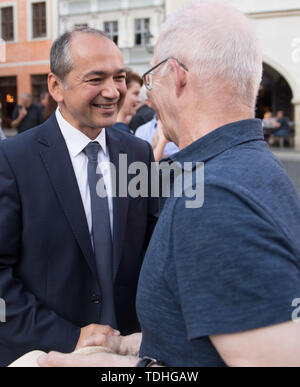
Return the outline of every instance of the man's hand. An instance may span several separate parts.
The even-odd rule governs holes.
[[[157,120],[157,129],[155,134],[154,135],[152,140],[152,144],[153,148],[156,148],[157,146],[161,146],[165,147],[167,145],[168,141],[165,137],[163,130],[162,122],[159,120]]]
[[[23,106],[20,106],[18,112],[18,117],[10,123],[12,128],[18,128],[25,116],[27,116],[28,112]]]
[[[120,336],[120,332],[114,329],[107,325],[106,325],[91,324],[81,329],[81,331],[79,339],[75,349],[76,350],[83,347],[84,346],[83,343],[91,336],[100,335],[100,334],[105,336],[109,335],[110,336]]]
[[[86,355],[73,353],[69,354],[64,354],[56,352],[50,352],[49,354],[41,356],[37,361],[41,367],[135,367],[139,360],[139,357],[126,356],[122,356],[113,354],[101,353],[95,353]]]
[[[112,350],[116,354],[123,355],[138,356],[140,349],[142,337],[142,333],[138,333],[127,336],[117,336],[105,335],[100,333],[96,333],[88,338],[82,343],[82,347],[103,346],[108,348]]]
[[[84,339],[82,339],[81,348],[85,347],[104,346],[112,350],[115,354],[101,353],[81,354],[76,352],[69,354],[64,354],[56,352],[50,352],[49,354],[41,356],[38,360],[38,364],[42,367],[135,367],[139,360],[138,355],[141,343],[142,334],[140,333],[122,337],[118,332],[107,326],[92,325],[82,329],[89,329],[89,331],[95,333]],[[112,336],[112,331],[116,333]]]
[[[164,134],[162,124],[160,120],[158,120],[157,123],[157,130],[152,140],[152,145],[154,156],[155,161],[158,162],[164,157],[166,157],[166,155],[164,155],[164,150],[168,142]]]

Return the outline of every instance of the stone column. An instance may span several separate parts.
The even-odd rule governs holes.
[[[154,12],[153,23],[151,27],[151,32],[153,36],[151,43],[153,47],[155,45],[160,33],[164,18],[164,9],[161,7],[156,7],[155,9],[154,7]]]
[[[295,149],[300,151],[300,100],[296,100],[298,101],[294,101],[294,105],[295,117],[294,119],[295,123]]]
[[[119,39],[118,46],[121,48],[128,48],[130,45],[130,40],[129,38],[130,34],[129,30],[130,26],[129,19],[129,14],[128,10],[124,9],[120,12],[119,23]]]

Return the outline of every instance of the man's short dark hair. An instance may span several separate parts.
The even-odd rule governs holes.
[[[67,75],[71,72],[74,67],[74,62],[72,57],[70,48],[71,40],[74,34],[79,32],[84,33],[95,35],[101,37],[109,38],[104,32],[93,28],[87,27],[75,27],[72,31],[68,31],[63,34],[56,39],[53,44],[51,49],[50,56],[50,68],[52,73],[56,75],[59,79],[64,80]]]

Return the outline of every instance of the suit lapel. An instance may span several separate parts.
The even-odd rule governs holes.
[[[120,154],[124,154],[128,155],[127,145],[120,141],[117,135],[117,131],[112,128],[106,130],[106,138],[108,146],[110,158],[111,163],[115,166],[116,170],[116,191],[117,195],[113,200],[113,253],[114,266],[113,264],[114,280],[115,280],[118,270],[122,256],[125,232],[127,225],[127,219],[129,200],[128,195],[125,197],[119,197],[118,193],[119,191],[119,177],[120,171],[119,158]],[[122,166],[124,168],[127,172],[127,166]]]
[[[90,268],[95,278],[97,278],[95,260],[90,238],[87,221],[79,189],[68,150],[54,114],[45,124],[45,129],[39,140],[40,146],[40,155],[47,171],[49,178],[56,193],[62,208],[75,237]]]

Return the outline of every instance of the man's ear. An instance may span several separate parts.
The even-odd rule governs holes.
[[[48,78],[48,86],[49,92],[54,100],[58,103],[59,103],[63,102],[64,98],[63,97],[63,91],[64,89],[62,81],[54,74],[53,73],[49,73]]]
[[[176,88],[176,96],[179,97],[181,96],[184,89],[187,83],[187,74],[185,70],[181,67],[175,59],[170,59],[169,62],[172,71],[174,75],[175,84]]]

